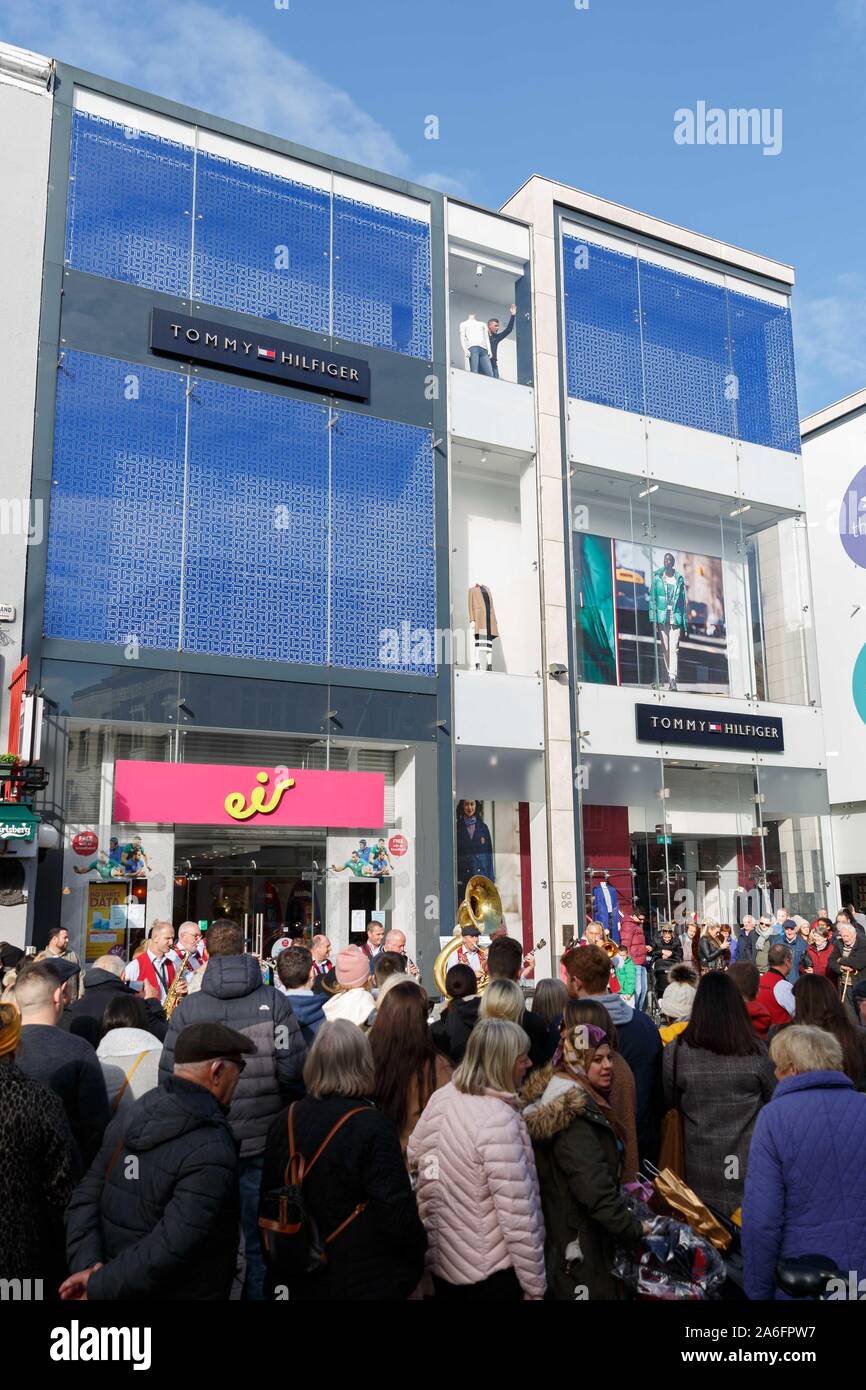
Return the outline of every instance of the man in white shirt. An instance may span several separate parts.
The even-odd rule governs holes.
[[[361,949],[367,957],[369,962],[370,974],[372,975],[376,959],[381,954],[383,947],[382,943],[385,935],[385,927],[378,921],[374,919],[368,923],[366,930],[367,934],[367,940]]]
[[[455,952],[454,964],[468,964],[479,978],[485,973],[487,960],[486,953],[480,949],[480,931],[472,925],[462,928],[462,946]]]
[[[383,948],[384,952],[393,952],[402,956],[406,962],[405,971],[411,978],[418,979],[420,975],[418,967],[406,954],[406,935],[401,929],[391,929],[384,939]]]
[[[490,337],[487,325],[477,319],[474,313],[470,313],[467,318],[459,325],[459,335],[468,371],[490,377],[494,376]]]
[[[330,957],[331,945],[330,939],[325,934],[318,934],[313,937],[311,944],[311,953],[314,966],[320,975],[326,975],[333,967]]]
[[[204,940],[197,922],[187,921],[182,923],[178,929],[176,949],[171,949],[168,953],[177,970],[186,957],[190,957],[186,973],[194,973],[202,968],[205,963],[203,954],[204,946]]]
[[[172,949],[174,938],[174,929],[171,923],[158,921],[152,924],[145,951],[133,958],[125,968],[123,978],[130,984],[139,981],[156,986],[160,1003],[164,1002],[166,994],[175,976],[175,965],[169,954]],[[186,982],[181,982],[178,987],[179,994],[187,993]]]

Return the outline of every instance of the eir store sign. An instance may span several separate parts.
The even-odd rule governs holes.
[[[269,827],[377,828],[384,825],[384,778],[383,774],[248,766],[194,764],[121,760],[115,764],[114,817],[115,823],[206,825]]]
[[[748,716],[700,709],[663,707],[658,705],[635,704],[636,738],[645,742],[777,753],[784,752],[784,736],[783,719],[771,716]]]

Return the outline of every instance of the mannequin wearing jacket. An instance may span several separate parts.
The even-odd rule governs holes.
[[[460,343],[464,353],[467,370],[473,373],[485,375],[492,378],[494,373],[490,335],[486,324],[478,320],[473,312],[459,324]]]
[[[593,917],[595,921],[602,922],[607,932],[615,942],[620,943],[620,926],[622,919],[622,913],[618,903],[618,896],[616,888],[605,879],[602,883],[597,884],[593,890]]]
[[[678,662],[678,650],[681,636],[687,632],[686,601],[686,590],[684,578],[675,568],[675,556],[669,552],[664,554],[664,565],[653,573],[649,597],[649,617],[659,633],[669,686],[671,690],[677,690]]]
[[[463,900],[469,879],[481,873],[495,883],[495,875],[492,838],[489,828],[481,817],[480,803],[472,800],[463,800],[458,806],[456,830],[457,871],[459,900]]]
[[[499,635],[496,615],[490,590],[486,585],[476,584],[468,590],[468,609],[471,628],[474,636],[475,656],[475,669],[491,670],[493,657],[493,642]]]

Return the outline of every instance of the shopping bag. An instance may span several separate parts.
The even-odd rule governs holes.
[[[683,1216],[693,1231],[711,1242],[717,1250],[724,1252],[730,1248],[732,1237],[692,1189],[672,1170],[663,1168],[655,1178],[655,1197],[663,1202],[667,1207]]]

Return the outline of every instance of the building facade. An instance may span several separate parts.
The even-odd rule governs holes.
[[[669,917],[694,909],[733,921],[772,890],[807,915],[825,898],[829,806],[813,631],[786,267],[535,177],[498,214],[40,58],[5,48],[0,56],[2,117],[21,142],[7,206],[22,207],[30,235],[1,226],[21,331],[7,381],[17,492],[35,524],[15,533],[0,574],[15,619],[0,626],[9,748],[18,750],[17,696],[38,688],[47,702],[42,756],[51,780],[36,809],[56,834],[30,870],[15,930],[28,941],[60,919],[85,957],[125,944],[152,920],[240,918],[256,948],[287,925],[328,932],[335,947],[361,937],[372,915],[403,931],[426,976],[474,874],[495,880],[507,925],[549,974],[562,948],[611,894]]]
[[[568,671],[546,687],[557,946],[585,913],[608,918],[614,898],[622,911],[637,903],[652,917],[682,919],[689,910],[732,923],[775,902],[810,917],[825,901],[830,881],[827,778],[808,561],[789,300],[793,277],[789,267],[534,176],[505,206],[532,223],[545,663]]]
[[[863,791],[863,772],[866,765],[866,499],[864,448],[866,441],[866,393],[865,389],[804,419],[802,429],[807,515],[816,609],[816,622],[828,742],[827,760],[832,846],[836,880],[832,890],[839,903],[853,903],[858,912],[866,909],[866,798]]]

